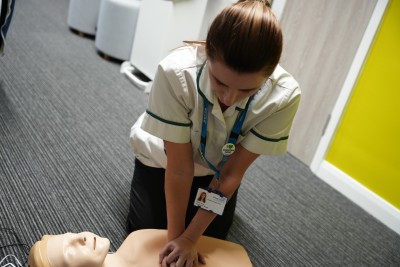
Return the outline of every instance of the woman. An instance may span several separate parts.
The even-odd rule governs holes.
[[[238,189],[245,172],[259,155],[275,155],[285,153],[291,125],[300,101],[300,90],[296,81],[278,65],[282,49],[282,33],[278,22],[267,1],[248,0],[239,2],[224,9],[215,19],[210,27],[205,43],[191,43],[172,52],[160,63],[153,82],[146,111],[133,126],[131,132],[131,143],[135,157],[135,168],[131,186],[130,207],[127,222],[128,231],[146,228],[168,229],[168,243],[160,253],[160,262],[164,266],[191,266],[199,261],[195,245],[202,234],[225,239],[233,219]],[[213,197],[213,213],[193,206],[197,192],[206,188]]]
[[[199,194],[199,198],[198,196],[197,201],[199,201],[205,203],[206,201],[206,196],[207,196],[206,192],[202,192]]]
[[[147,229],[131,233],[124,241],[115,253],[108,254],[110,242],[107,238],[100,237],[90,232],[74,233],[69,233],[58,235],[46,235],[31,248],[29,255],[28,266],[31,267],[154,267],[159,266],[158,262],[159,260],[158,253],[166,243],[167,237],[166,230]],[[202,236],[197,247],[206,256],[207,266],[248,267],[252,266],[245,250],[240,245],[225,241]]]

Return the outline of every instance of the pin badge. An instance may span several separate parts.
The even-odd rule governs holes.
[[[228,143],[224,145],[222,149],[222,154],[226,156],[229,156],[234,153],[235,149],[235,145],[231,143]]]

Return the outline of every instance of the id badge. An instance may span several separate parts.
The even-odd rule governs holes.
[[[199,188],[195,199],[194,206],[196,206],[219,215],[222,215],[227,201],[226,197],[220,193],[216,191],[206,190],[208,189]]]

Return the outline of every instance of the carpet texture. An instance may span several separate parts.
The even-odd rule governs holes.
[[[55,234],[69,232],[92,231],[111,240],[111,250],[116,250],[126,235],[124,226],[128,208],[130,181],[134,166],[134,158],[131,152],[128,138],[131,125],[145,109],[147,96],[130,83],[119,71],[120,65],[103,59],[98,55],[93,40],[81,37],[71,32],[66,24],[69,0],[18,0],[15,4],[14,16],[8,34],[4,54],[0,60],[0,261],[8,254],[15,254],[21,262],[26,261],[26,250],[45,233]],[[246,175],[239,192],[238,205],[234,223],[228,239],[241,244],[247,249],[254,266],[400,266],[400,236],[395,233],[313,175],[309,168],[289,154],[281,157],[260,157]]]

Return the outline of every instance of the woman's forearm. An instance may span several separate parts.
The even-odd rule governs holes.
[[[185,177],[179,176],[171,172],[167,169],[165,177],[165,193],[167,209],[168,235],[168,240],[172,240],[176,238],[182,234],[185,229],[185,220],[187,207],[190,194],[190,188],[192,183],[193,177]]]
[[[185,238],[189,240],[194,244],[196,243],[216,216],[216,214],[212,212],[204,210],[199,208],[199,209],[189,225],[182,235]]]
[[[167,166],[165,174],[165,192],[167,211],[168,233],[168,239],[171,240],[175,239],[183,233],[185,229],[185,219],[194,173],[194,168],[192,147],[190,143],[182,144],[178,144],[166,141],[164,143],[167,155]]]
[[[194,217],[188,227],[183,234],[185,238],[190,240],[195,244],[201,236],[217,215],[213,212],[204,210],[200,208],[199,209]],[[218,191],[228,198],[228,200],[232,196],[239,186],[242,180],[242,176],[231,176],[230,177],[228,173],[226,176],[221,177],[221,182],[219,186]],[[211,185],[215,184],[215,177],[211,184]]]

